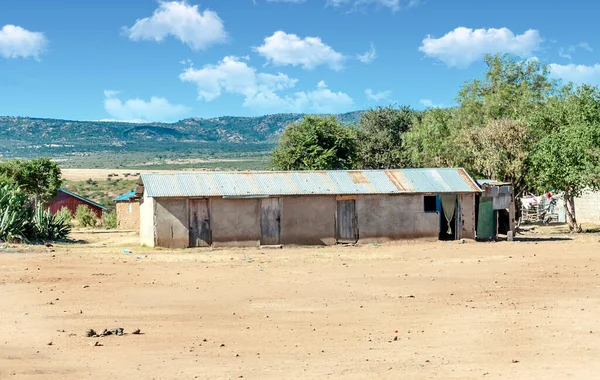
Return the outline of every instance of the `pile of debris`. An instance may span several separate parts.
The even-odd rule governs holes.
[[[111,330],[105,329],[104,329],[102,333],[98,334],[94,329],[91,329],[87,330],[86,335],[88,337],[96,337],[94,338],[109,336],[111,335],[122,336],[124,335],[124,329],[119,327],[120,328],[109,329]],[[136,335],[141,334],[141,333],[140,329],[136,329],[131,333]]]

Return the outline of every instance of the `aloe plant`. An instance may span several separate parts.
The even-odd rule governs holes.
[[[41,203],[34,208],[28,196],[18,188],[8,184],[6,185],[0,185],[0,241],[17,241],[26,242],[50,240],[58,240],[66,238],[71,230],[70,220],[67,219],[64,213],[53,215],[49,210],[45,210]]]

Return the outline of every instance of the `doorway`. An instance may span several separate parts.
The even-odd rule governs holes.
[[[208,199],[190,199],[188,204],[189,214],[189,247],[209,247],[211,244],[211,239],[210,220]]]
[[[280,198],[264,198],[260,200],[260,218],[261,232],[260,245],[280,245],[280,227],[281,215]]]
[[[358,235],[356,211],[356,203],[355,199],[351,199],[347,200],[337,200],[336,225],[336,239],[338,243],[356,243],[358,240]]]
[[[458,202],[456,196],[447,196],[443,195],[445,196],[441,196],[440,213],[440,227],[439,240],[445,240],[443,241],[453,240],[457,240],[457,218]],[[446,208],[443,206],[446,205]]]

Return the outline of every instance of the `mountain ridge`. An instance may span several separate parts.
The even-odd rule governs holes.
[[[196,144],[208,143],[229,144],[274,144],[289,123],[301,120],[306,114],[281,113],[261,116],[222,116],[211,118],[190,117],[171,123],[154,122],[144,123],[135,123],[116,121],[84,121],[14,116],[0,116],[0,153],[4,156],[26,156],[44,153],[51,155],[85,151],[90,152],[108,150],[128,149],[134,151],[147,149],[160,150],[161,144],[168,143],[170,150],[177,150],[178,146],[190,147]],[[354,111],[335,115],[343,123],[356,123],[364,111]]]

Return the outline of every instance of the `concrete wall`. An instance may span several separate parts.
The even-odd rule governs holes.
[[[259,199],[233,199],[211,198],[210,203],[211,213],[210,211],[211,218],[212,242],[215,247],[240,246],[260,246],[260,236]]]
[[[458,197],[460,212],[460,226],[458,238],[475,239],[475,194],[463,194]]]
[[[117,229],[131,230],[129,229],[139,229],[140,225],[140,203],[137,201],[117,201],[116,204]]]
[[[155,198],[155,221],[156,245],[161,247],[172,248],[185,248],[189,247],[189,219],[187,203],[187,199],[183,198]]]
[[[281,233],[281,244],[312,245],[331,245],[335,243],[335,228],[336,196],[287,196],[282,198]]]
[[[586,191],[582,196],[575,199],[575,208],[576,218],[579,224],[580,223],[600,224],[600,192],[596,192]]]
[[[437,239],[439,235],[439,213],[425,213],[423,195],[364,195],[357,197],[356,205],[357,209],[359,236],[359,242],[368,243],[417,238],[424,238]]]
[[[153,198],[147,197],[145,193],[144,196],[140,201],[139,211],[140,215],[140,245],[146,245],[151,247],[155,246],[154,221],[154,216],[155,202]]]

